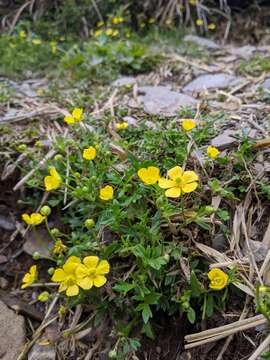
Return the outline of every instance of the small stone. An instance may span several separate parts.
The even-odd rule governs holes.
[[[35,252],[37,252],[42,256],[48,257],[50,254],[49,250],[53,248],[54,244],[47,231],[48,230],[38,227],[33,232],[32,228],[26,235],[26,241],[23,246],[23,250],[28,254],[32,256]]]
[[[148,120],[145,122],[145,124],[148,128],[152,130],[156,130],[157,128],[156,124],[152,121]]]
[[[230,87],[233,87],[237,85],[242,81],[242,77],[237,77],[233,75],[229,75],[224,73],[220,73],[216,74],[205,74],[198,77],[191,82],[186,85],[183,89],[184,92],[191,93],[197,93],[208,90],[222,89]]]
[[[231,136],[236,134],[237,133],[231,130],[225,130],[224,132],[213,139],[211,141],[211,145],[216,147],[220,149],[223,149],[228,147],[232,145],[237,143],[237,140],[233,137]]]
[[[270,90],[270,78],[267,79],[262,83],[260,87],[261,87],[266,90]]]
[[[187,95],[171,90],[167,87],[163,86],[146,86],[139,88],[139,93],[142,94],[139,98],[142,103],[144,107],[145,112],[149,114],[156,115],[164,116],[168,117],[177,115],[177,112],[183,107],[193,107],[197,105],[197,100]]]
[[[130,116],[125,116],[124,118],[123,116],[123,121],[128,123],[130,127],[131,126],[137,126],[138,121],[136,121],[138,120]]]
[[[129,76],[125,76],[121,77],[114,81],[112,85],[115,87],[128,86],[128,85],[130,86],[135,84],[136,82],[136,78]]]
[[[216,250],[220,251],[224,251],[226,250],[228,246],[226,237],[225,236],[223,233],[218,233],[220,234],[216,234],[212,240],[212,247]]]
[[[1,325],[0,330],[0,339],[1,337],[0,346],[0,354],[1,360],[8,360],[17,359],[17,358],[21,352],[26,340],[25,333],[25,326],[24,317],[17,315],[11,310],[0,300],[0,321]]]
[[[3,277],[0,277],[0,288],[3,289],[7,289],[9,284],[8,280]]]
[[[28,356],[28,360],[55,360],[56,358],[56,354],[55,347],[50,344],[42,345],[36,343],[32,348]]]
[[[7,231],[14,231],[16,228],[15,224],[8,218],[1,215],[0,216],[0,228]]]
[[[187,35],[182,39],[186,42],[191,42],[199,46],[208,48],[209,49],[219,49],[220,47],[218,44],[211,40],[206,38],[201,37],[194,35]]]
[[[249,240],[250,247],[253,254],[256,262],[260,262],[264,261],[266,255],[269,249],[265,244],[260,241]],[[245,256],[248,256],[249,254],[249,250],[246,243],[244,245],[243,251]]]
[[[244,59],[249,59],[256,51],[257,50],[255,46],[249,45],[245,45],[245,46],[233,48],[230,49],[231,54],[234,55],[235,55]]]
[[[8,260],[8,258],[6,256],[2,255],[0,255],[0,264],[3,264],[7,262]]]

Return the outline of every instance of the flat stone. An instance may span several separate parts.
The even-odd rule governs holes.
[[[112,85],[116,87],[118,87],[130,85],[134,85],[136,82],[136,78],[129,76],[124,76],[122,77],[121,77],[114,81]]]
[[[56,354],[55,347],[50,344],[46,345],[41,345],[37,343],[32,347],[32,348],[28,356],[28,360],[55,360],[56,358]]]
[[[211,40],[203,37],[201,37],[194,35],[187,35],[182,39],[186,42],[191,42],[199,46],[208,48],[209,49],[219,49],[220,47],[218,44]]]
[[[260,241],[249,240],[250,247],[253,254],[256,262],[260,262],[264,261],[266,255],[269,249],[267,245],[266,245]],[[249,250],[246,244],[246,242],[243,249],[243,251],[245,256],[248,256],[249,254]]]
[[[245,45],[245,46],[233,48],[230,49],[231,54],[242,58],[247,59],[251,57],[257,50],[258,49],[254,46],[250,45]]]
[[[34,252],[38,252],[43,256],[47,257],[51,255],[50,254],[49,250],[53,248],[54,244],[47,231],[47,230],[40,227],[37,227],[34,232],[32,228],[26,235],[26,240],[23,246],[23,250],[28,254],[32,256]]]
[[[7,217],[0,215],[0,228],[7,231],[12,231],[16,229],[16,227],[14,223],[15,222],[13,222]]]
[[[1,323],[0,332],[0,356],[1,360],[9,360],[16,359],[21,352],[26,340],[25,331],[25,322],[23,317],[19,315],[15,314],[15,312],[11,310],[0,300],[0,325]]]
[[[145,112],[149,114],[155,115],[168,116],[175,116],[179,110],[183,107],[193,107],[197,105],[197,100],[187,95],[171,90],[167,87],[163,86],[145,86],[139,88],[139,93],[143,95],[139,97],[141,102],[142,102]]]
[[[270,90],[270,78],[268,78],[259,86],[262,87],[263,89]]]
[[[237,143],[237,140],[233,137],[231,136],[236,134],[236,132],[232,130],[225,130],[224,132],[213,139],[211,141],[211,145],[216,147],[220,149],[223,149],[228,147],[232,145]]]
[[[123,116],[123,121],[128,123],[129,126],[137,126],[138,124],[137,118],[136,120],[134,117],[130,116],[125,116],[124,118]]]
[[[188,84],[183,88],[183,91],[189,93],[197,93],[208,90],[222,89],[230,87],[233,87],[239,84],[240,84],[243,79],[240,77],[236,77],[236,76],[223,73],[218,73],[216,74],[205,74],[198,77]]]

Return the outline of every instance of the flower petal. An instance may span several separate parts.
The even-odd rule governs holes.
[[[77,283],[82,289],[87,290],[91,289],[93,286],[93,280],[89,277],[84,277],[83,279],[77,280]]]
[[[86,268],[96,268],[99,261],[99,258],[96,256],[88,256],[83,259],[83,263],[88,267]]]
[[[79,265],[79,263],[66,262],[63,266],[63,269],[65,273],[70,274],[74,274],[75,271]]]
[[[101,275],[109,273],[110,269],[110,266],[108,262],[109,261],[103,260],[101,261],[100,262],[97,267],[96,272],[97,275]]]
[[[163,178],[160,178],[158,182],[158,184],[161,188],[166,189],[174,187],[176,185],[174,181]]]
[[[183,175],[183,171],[181,167],[179,166],[175,166],[175,167],[169,170],[168,173],[168,177],[172,179],[172,180],[176,180],[174,179],[179,178]]]
[[[68,286],[66,291],[66,295],[69,296],[74,296],[78,295],[79,291],[79,289],[78,285],[75,284],[75,285]]]
[[[64,269],[56,269],[54,272],[53,276],[52,277],[52,281],[57,282],[61,282],[65,280],[67,276],[67,274],[62,270]]]
[[[80,258],[76,256],[71,256],[67,259],[66,263],[76,263],[80,264],[81,262]]]
[[[95,287],[99,287],[103,286],[106,282],[107,280],[104,276],[100,275],[96,276],[93,280],[94,284]]]
[[[185,183],[190,183],[196,181],[200,180],[199,179],[197,174],[193,171],[185,171],[182,177],[182,181],[183,185]]]
[[[190,193],[192,192],[197,188],[198,184],[197,182],[192,182],[194,183],[189,183],[181,186],[181,189],[183,193]]]
[[[178,187],[174,187],[172,188],[171,188],[167,190],[166,190],[165,194],[167,197],[176,198],[180,197],[181,193],[181,189]]]
[[[88,274],[88,269],[85,265],[81,264],[82,265],[78,265],[78,267],[76,269],[76,276],[79,278],[83,278],[87,276]]]
[[[32,277],[31,276],[29,273],[26,273],[23,278],[22,281],[22,282],[27,283],[29,283]]]
[[[67,286],[66,282],[62,282],[59,287],[58,291],[61,292],[65,291],[66,290],[68,286]]]

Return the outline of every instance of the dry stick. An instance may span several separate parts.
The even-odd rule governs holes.
[[[54,117],[58,115],[59,115],[59,111],[58,111],[54,109],[50,110],[43,109],[45,110],[37,110],[30,112],[29,112],[26,114],[20,114],[15,116],[11,116],[0,118],[0,123],[4,123],[9,122],[7,123],[12,123],[20,121],[27,120],[35,118],[39,116],[49,116]]]
[[[31,4],[31,1],[30,1],[28,2],[27,2],[20,7],[17,12],[16,15],[15,15],[10,27],[9,34],[11,34],[14,29],[15,26],[21,14],[26,7]]]
[[[256,350],[251,356],[248,360],[257,360],[261,354],[270,344],[270,333],[265,339],[259,346]]]

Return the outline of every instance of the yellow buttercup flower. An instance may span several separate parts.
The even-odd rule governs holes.
[[[25,39],[27,36],[26,32],[23,30],[22,29],[19,33],[19,37],[22,39]]]
[[[22,218],[28,225],[32,225],[35,226],[40,224],[44,221],[46,217],[41,215],[40,213],[33,213],[29,216],[28,214],[22,214]]]
[[[222,290],[228,284],[229,280],[229,278],[227,274],[220,269],[218,268],[212,268],[208,273],[208,277],[210,281],[209,287],[214,290]]]
[[[50,191],[58,189],[62,183],[62,179],[55,168],[56,167],[51,167],[49,171],[50,175],[51,176],[47,176],[44,178],[44,182],[46,191]]]
[[[208,29],[211,30],[215,30],[216,29],[216,25],[214,23],[210,23],[208,26]]]
[[[93,160],[96,156],[96,149],[92,146],[90,146],[90,147],[83,150],[83,158],[87,160]]]
[[[198,26],[202,26],[204,23],[202,19],[197,19],[196,22],[197,27]]]
[[[63,253],[67,250],[67,246],[64,245],[62,241],[62,239],[61,241],[60,239],[56,241],[54,246],[53,250],[52,250],[54,254],[59,255],[63,255]]]
[[[117,123],[115,126],[115,128],[119,130],[123,130],[127,128],[128,127],[128,123],[127,122],[123,122],[121,123]]]
[[[114,30],[112,34],[112,37],[115,37],[119,35],[119,30]]]
[[[96,30],[94,33],[94,36],[97,37],[98,37],[103,33],[102,29],[98,29],[100,30]]]
[[[194,171],[184,171],[180,166],[176,166],[168,171],[168,175],[169,179],[164,178],[160,178],[158,184],[161,188],[166,189],[165,195],[168,197],[177,198],[184,194],[193,192],[197,188],[199,179],[197,175]]]
[[[69,124],[73,124],[82,120],[83,113],[83,109],[81,108],[76,108],[72,111],[72,115],[68,115],[64,117],[64,121]]]
[[[87,290],[91,289],[94,285],[96,287],[100,287],[105,284],[107,280],[104,275],[109,273],[110,269],[110,265],[109,265],[108,261],[104,260],[99,261],[99,258],[96,256],[88,256],[83,259],[83,264],[79,265],[76,270],[76,275],[78,279],[78,284],[82,289]]]
[[[57,42],[55,41],[51,41],[50,44],[52,53],[55,54],[57,50]]]
[[[182,128],[186,131],[190,131],[194,128],[196,127],[196,121],[192,119],[182,119]]]
[[[195,5],[197,4],[197,0],[189,0],[189,4],[194,6]]]
[[[207,151],[208,156],[214,159],[220,154],[220,152],[216,147],[212,146],[208,146]]]
[[[149,168],[143,168],[139,169],[137,173],[139,177],[144,183],[146,185],[152,185],[157,183],[160,177],[160,172],[159,168],[152,166],[147,167]]]
[[[97,23],[97,27],[103,27],[104,25],[104,21],[100,21]]]
[[[40,45],[42,43],[41,39],[33,39],[32,42],[34,45]]]
[[[81,264],[81,260],[77,257],[76,256],[72,256],[67,259],[67,260],[63,267],[61,268],[56,269],[52,277],[52,281],[58,283],[60,283],[59,290],[57,291],[61,292],[65,291],[67,296],[75,296],[79,294],[78,278],[77,277],[75,272],[76,272],[77,267]]]
[[[105,200],[103,201],[107,201],[113,199],[114,190],[112,186],[108,185],[100,189],[100,193],[99,195],[100,199]]]
[[[23,289],[28,287],[36,281],[38,276],[37,267],[36,265],[32,265],[29,270],[24,276],[22,280],[23,283],[21,287]]]
[[[113,33],[113,29],[110,28],[105,31],[105,32],[107,36],[111,36]]]

